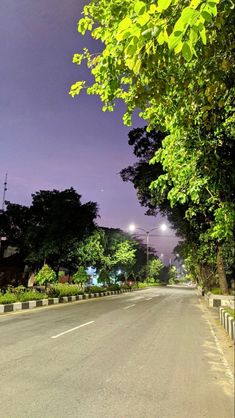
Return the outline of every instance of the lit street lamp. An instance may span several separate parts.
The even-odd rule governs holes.
[[[151,229],[152,230],[146,230],[143,228],[136,227],[134,224],[130,224],[129,226],[129,230],[130,232],[134,232],[135,230],[139,230],[144,232],[146,235],[146,256],[147,254],[146,261],[146,279],[148,279],[148,274],[149,256],[149,237],[152,231],[159,230],[159,229],[164,232],[165,231],[168,229],[167,225],[163,223],[159,226]]]

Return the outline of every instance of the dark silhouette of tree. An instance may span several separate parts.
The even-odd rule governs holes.
[[[30,207],[12,204],[8,202],[6,211],[0,217],[0,222],[1,230],[7,237],[8,243],[18,248],[19,252],[23,254],[25,261],[33,267],[39,267],[45,262],[49,263],[56,271],[62,265],[69,265],[72,261],[69,256],[76,244],[95,229],[95,220],[98,215],[98,209],[97,204],[93,202],[81,203],[81,196],[72,188],[61,191],[56,190],[48,191],[39,191],[32,195],[32,203]]]

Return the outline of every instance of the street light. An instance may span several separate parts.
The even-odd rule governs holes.
[[[135,224],[130,224],[129,226],[129,230],[130,232],[134,232],[135,230],[139,230],[144,232],[146,235],[146,251],[147,249],[146,256],[147,254],[146,261],[146,280],[148,277],[148,273],[149,255],[149,237],[152,231],[160,229],[164,232],[168,229],[167,225],[163,223],[159,226],[151,229],[149,230],[145,230],[144,228],[136,227]]]

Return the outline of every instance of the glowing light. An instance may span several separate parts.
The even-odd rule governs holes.
[[[130,224],[129,226],[129,230],[130,232],[134,232],[136,228],[137,227],[133,224]]]
[[[163,223],[164,224],[161,224],[160,228],[162,231],[166,231],[168,229],[167,225]]]

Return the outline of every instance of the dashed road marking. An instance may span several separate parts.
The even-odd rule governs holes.
[[[133,307],[137,305],[135,304],[131,304],[133,305],[130,305],[126,307],[122,308],[124,309],[128,309]]]
[[[92,321],[88,322],[73,328],[58,334],[51,337],[53,339],[55,339],[61,336],[74,331],[78,329],[86,326],[91,324],[95,322],[96,321]]]

